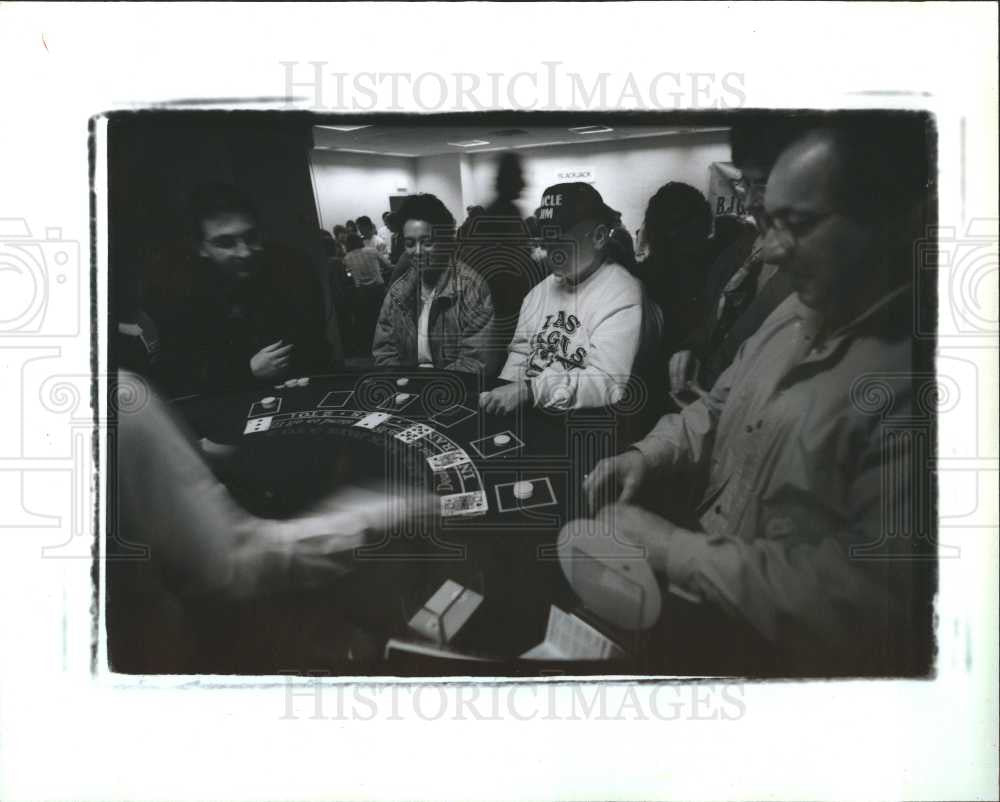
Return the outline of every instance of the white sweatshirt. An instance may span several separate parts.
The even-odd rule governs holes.
[[[608,262],[583,282],[575,286],[561,283],[551,274],[529,293],[522,304],[515,334],[509,346],[509,356],[499,378],[510,381],[530,380],[535,406],[557,409],[594,408],[616,402],[624,391],[638,347],[642,320],[642,290],[639,281],[619,264]]]

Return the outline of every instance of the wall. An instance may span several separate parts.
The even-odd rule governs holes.
[[[418,192],[435,194],[444,204],[460,224],[465,218],[465,205],[463,201],[462,173],[460,160],[462,154],[443,154],[415,159],[416,165],[416,188]]]
[[[381,226],[381,214],[388,209],[389,195],[400,194],[400,187],[411,193],[417,186],[416,160],[411,158],[347,153],[314,149],[309,152],[314,193],[322,227],[332,231],[333,226],[362,215],[369,215],[377,226]]]
[[[525,217],[535,210],[545,187],[558,182],[556,172],[567,167],[585,166],[595,169],[595,185],[609,205],[623,213],[623,222],[632,233],[641,225],[648,199],[668,180],[687,182],[707,195],[709,163],[729,160],[728,138],[724,131],[601,142],[587,142],[517,150],[524,163],[526,186],[520,202]],[[405,186],[410,191],[428,192],[437,195],[460,223],[465,219],[465,208],[473,204],[488,205],[493,199],[497,153],[447,154],[416,158],[394,157],[314,150],[310,153],[313,179],[322,225],[327,228],[366,213],[376,221],[387,206],[389,196]]]
[[[728,161],[730,156],[727,134],[723,131],[636,139],[519,149],[517,153],[522,157],[526,187],[520,201],[523,215],[530,215],[540,202],[542,190],[558,181],[555,174],[560,168],[584,166],[593,168],[596,176],[595,186],[609,205],[622,213],[624,225],[633,233],[641,225],[648,199],[667,181],[680,181],[691,185],[708,195],[708,165],[714,161]],[[469,154],[468,185],[464,188],[466,204],[488,204],[492,198],[497,153]]]

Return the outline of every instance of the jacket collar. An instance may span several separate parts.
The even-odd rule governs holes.
[[[420,279],[419,271],[412,263],[392,287],[399,288],[395,294],[399,300],[405,304],[408,298],[415,304],[418,296]],[[445,270],[442,278],[439,282],[435,298],[445,298],[452,299],[457,293],[457,275],[460,269],[459,263],[453,260]]]

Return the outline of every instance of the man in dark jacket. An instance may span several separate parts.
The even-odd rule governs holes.
[[[165,381],[169,392],[176,394],[210,392],[276,382],[329,368],[331,355],[324,333],[324,312],[319,282],[305,259],[283,247],[262,243],[256,211],[238,190],[221,184],[202,189],[195,194],[192,211],[192,247],[178,259],[163,258],[150,265],[144,278],[143,306],[159,327]]]

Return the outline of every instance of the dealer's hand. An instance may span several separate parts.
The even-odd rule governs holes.
[[[511,413],[520,406],[530,401],[532,397],[530,387],[527,382],[516,381],[479,394],[479,407],[489,414],[504,415]]]
[[[629,449],[618,456],[601,460],[586,477],[583,483],[583,488],[592,515],[607,503],[614,501],[625,503],[631,501],[639,491],[647,471],[643,455],[637,449]]]

